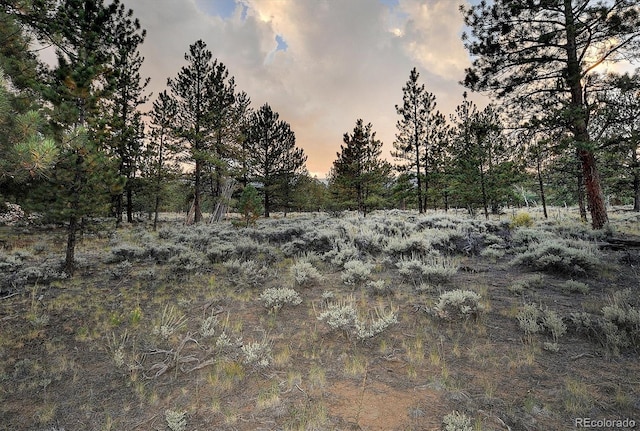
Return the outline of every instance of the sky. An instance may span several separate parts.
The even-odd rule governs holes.
[[[459,5],[467,0],[123,0],[148,32],[140,51],[145,58],[142,74],[151,78],[150,89],[154,97],[166,88],[167,78],[175,77],[185,63],[184,55],[195,41],[202,39],[215,58],[224,63],[235,78],[237,90],[249,94],[254,110],[267,103],[290,125],[296,136],[296,143],[308,155],[307,168],[311,174],[324,179],[335,160],[345,133],[351,133],[358,119],[372,123],[377,138],[383,142],[383,157],[389,160],[398,120],[395,105],[402,103],[402,88],[408,80],[411,69],[416,67],[427,90],[435,95],[439,110],[449,116],[461,102],[464,88],[458,84],[471,61],[461,41],[463,26]]]

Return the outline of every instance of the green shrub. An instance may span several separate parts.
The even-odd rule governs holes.
[[[290,268],[290,274],[294,279],[296,284],[301,286],[316,283],[322,280],[322,276],[318,270],[314,267],[312,263],[306,260],[299,260],[293,264]]]
[[[138,246],[126,243],[122,243],[115,246],[111,248],[111,255],[107,259],[107,263],[117,263],[125,261],[131,261],[138,260],[144,258],[146,254],[144,249]]]
[[[238,207],[243,217],[245,228],[250,225],[254,225],[256,221],[262,213],[263,211],[262,203],[260,197],[256,188],[251,185],[247,185],[242,192],[238,202]]]
[[[265,368],[269,366],[272,361],[272,343],[266,338],[261,341],[251,342],[243,344],[241,348],[244,358],[243,362],[256,368]]]
[[[119,263],[114,267],[109,270],[110,275],[111,279],[120,280],[126,277],[131,274],[132,268],[132,264],[126,260]]]
[[[546,285],[546,281],[543,275],[539,274],[532,275],[533,276],[517,281],[510,285],[507,289],[511,292],[517,294],[521,294],[530,289],[542,288]]]
[[[342,332],[349,338],[354,338],[361,341],[371,338],[382,332],[390,326],[397,323],[397,310],[375,307],[375,316],[368,319],[362,319],[359,314],[353,297],[346,300],[328,303],[324,311],[318,316],[318,320],[325,321],[332,330],[338,330]]]
[[[551,333],[554,343],[558,341],[558,339],[566,333],[567,327],[564,323],[563,319],[554,311],[549,309],[545,309],[542,319],[542,325],[547,331]]]
[[[481,256],[489,259],[496,260],[501,258],[505,255],[505,251],[504,246],[496,245],[497,244],[492,244],[482,250],[480,254]]]
[[[169,268],[169,273],[170,277],[176,280],[187,279],[191,277],[192,275],[202,273],[206,268],[206,264],[203,254],[194,251],[188,250],[173,256],[167,261]]]
[[[585,283],[578,281],[570,279],[561,284],[561,289],[567,292],[574,293],[588,294],[590,290],[589,286]]]
[[[525,212],[520,212],[512,217],[510,225],[511,228],[526,227],[531,227],[534,225],[534,221],[532,217],[529,213]]]
[[[400,274],[406,279],[411,281],[417,285],[425,281],[436,283],[448,282],[457,272],[459,264],[457,259],[436,254],[424,257],[403,258],[395,264]]]
[[[533,335],[539,333],[543,328],[539,322],[541,313],[539,308],[535,306],[529,304],[525,304],[522,310],[518,313],[517,318],[520,328],[523,330],[529,341],[531,341]]]
[[[232,259],[222,263],[226,271],[226,278],[231,284],[240,289],[246,288],[263,286],[276,272],[265,265],[252,260],[242,261],[238,259]]]
[[[591,243],[586,241],[555,239],[538,242],[533,242],[529,244],[524,252],[516,256],[510,263],[516,265],[526,266],[536,270],[544,271],[552,273],[573,274],[583,275],[593,271],[600,267],[601,254],[597,248]]]
[[[372,295],[387,296],[393,294],[393,290],[391,285],[381,278],[380,280],[371,281],[367,283],[367,287]]]
[[[612,351],[616,352],[622,349],[628,348],[637,349],[640,347],[640,310],[634,302],[634,293],[629,289],[624,289],[613,294],[609,301],[609,304],[603,307],[602,311],[604,320],[602,324],[607,344]]]

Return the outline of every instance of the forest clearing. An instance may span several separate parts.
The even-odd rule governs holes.
[[[546,222],[536,210],[486,220],[441,212],[377,211],[369,215],[310,213],[259,219],[253,227],[235,227],[229,222],[185,226],[182,221],[161,221],[157,233],[144,223],[117,229],[111,219],[97,229],[88,228],[77,246],[78,272],[70,279],[61,272],[66,231],[40,227],[2,227],[0,319],[0,429],[5,430],[352,430],[573,430],[579,418],[640,422],[640,305],[638,301],[640,249],[607,247],[607,238],[637,238],[640,216],[628,208],[611,208],[608,230],[592,230],[575,217],[577,210],[554,209]]]
[[[640,427],[640,110],[640,5],[637,0],[452,1],[448,0],[251,1],[239,0],[4,0],[0,12],[0,431],[395,430],[488,431],[548,431],[586,428],[633,429]]]

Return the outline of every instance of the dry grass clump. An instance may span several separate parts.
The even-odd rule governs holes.
[[[533,342],[533,334],[548,332],[552,338],[552,343],[545,346],[548,350],[558,351],[557,342],[567,331],[567,327],[563,319],[554,311],[547,308],[543,309],[537,306],[529,304],[525,304],[520,312],[518,313],[517,318],[520,327],[525,334],[529,343]]]
[[[637,297],[629,288],[612,293],[607,301],[607,305],[601,308],[601,315],[593,315],[583,312],[571,313],[571,321],[577,331],[597,341],[610,352],[617,355],[624,351],[630,350],[638,352],[640,348],[640,308]]]

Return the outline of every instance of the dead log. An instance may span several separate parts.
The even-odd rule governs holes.
[[[598,248],[602,249],[618,251],[624,251],[624,250],[640,248],[640,237],[628,237],[624,238],[616,237],[609,237],[605,241],[597,243]]]

